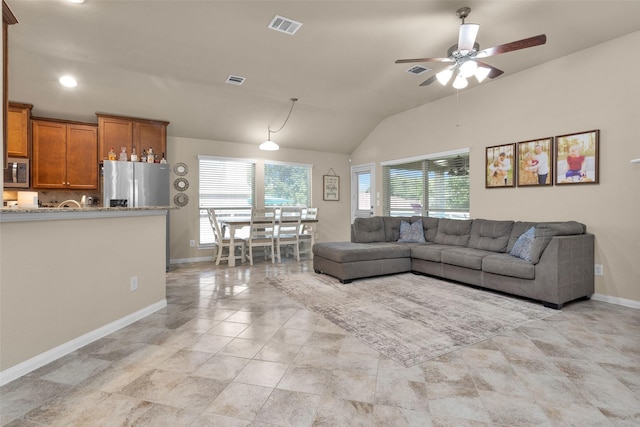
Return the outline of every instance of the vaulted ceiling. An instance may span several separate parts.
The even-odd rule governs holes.
[[[640,1],[402,1],[335,0],[259,1],[121,1],[87,0],[82,5],[60,0],[5,0],[20,22],[9,30],[9,100],[34,104],[33,115],[96,122],[95,112],[118,114],[171,121],[167,132],[173,136],[254,144],[258,145],[266,139],[268,126],[276,129],[285,121],[292,97],[299,98],[287,126],[272,138],[282,147],[350,154],[383,118],[456,93],[455,89],[435,83],[424,88],[418,85],[444,66],[437,63],[423,63],[434,70],[417,76],[405,72],[411,65],[394,64],[395,59],[446,56],[447,48],[456,43],[460,21],[454,12],[465,5],[472,9],[467,22],[481,25],[477,39],[482,49],[540,34],[548,35],[545,45],[492,57],[485,61],[505,72],[487,85],[535,66],[633,32],[640,30]],[[293,36],[267,28],[276,14],[304,24]],[[57,80],[62,74],[73,74],[79,82],[75,90],[62,87]],[[230,74],[247,78],[241,86],[224,83]],[[604,82],[607,67],[624,65],[624,57],[619,64],[602,64]],[[473,82],[461,94],[478,84]]]

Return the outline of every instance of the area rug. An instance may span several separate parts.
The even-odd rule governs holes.
[[[323,316],[389,358],[407,367],[479,342],[526,324],[553,315],[557,311],[532,302],[425,276],[415,275],[411,273],[357,280],[349,284],[342,284],[331,276],[306,273],[276,276],[268,279],[269,283],[309,309]]]

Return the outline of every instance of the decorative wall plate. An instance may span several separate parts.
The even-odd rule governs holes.
[[[187,205],[189,200],[189,199],[187,195],[183,193],[179,193],[174,196],[174,202],[176,206],[183,207]]]
[[[174,188],[179,191],[184,191],[189,188],[189,183],[187,179],[183,178],[177,178],[174,182]]]
[[[187,174],[188,172],[188,168],[186,164],[181,162],[174,164],[174,173],[179,176],[183,176]]]

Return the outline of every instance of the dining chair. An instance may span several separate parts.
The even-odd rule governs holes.
[[[300,207],[281,207],[277,223],[276,242],[275,241],[276,246],[278,262],[281,263],[281,257],[282,247],[290,245],[292,246],[297,261],[300,261],[299,242],[300,230],[302,211]]]
[[[245,239],[238,237],[234,237],[234,247],[230,248],[230,238],[225,236],[217,219],[215,208],[208,208],[207,211],[208,217],[213,231],[215,252],[214,253],[215,264],[219,265],[222,260],[228,261],[230,256],[239,259],[244,263],[245,253]],[[236,255],[236,248],[240,248],[241,255]],[[226,248],[226,255],[223,253]]]
[[[248,237],[246,241],[248,248],[248,256],[250,265],[253,265],[253,247],[263,247],[265,260],[270,253],[272,264],[275,260],[274,241],[275,235],[275,224],[276,214],[274,208],[266,208],[262,209],[252,209],[251,218]]]
[[[315,223],[301,223],[300,230],[299,241],[300,239],[300,255],[308,254],[309,259],[313,259],[313,254],[312,249],[315,242]],[[318,207],[308,207],[304,209],[302,215],[304,219],[308,219],[317,220],[318,211]]]

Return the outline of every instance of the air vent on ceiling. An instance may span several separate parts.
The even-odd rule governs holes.
[[[425,67],[421,65],[417,65],[405,70],[408,73],[415,75],[419,75],[431,70],[430,68]]]
[[[281,16],[276,15],[272,20],[268,26],[268,28],[278,31],[291,35],[295,34],[303,24]]]
[[[226,83],[236,85],[242,85],[246,79],[243,77],[233,75],[229,75],[226,81]]]

